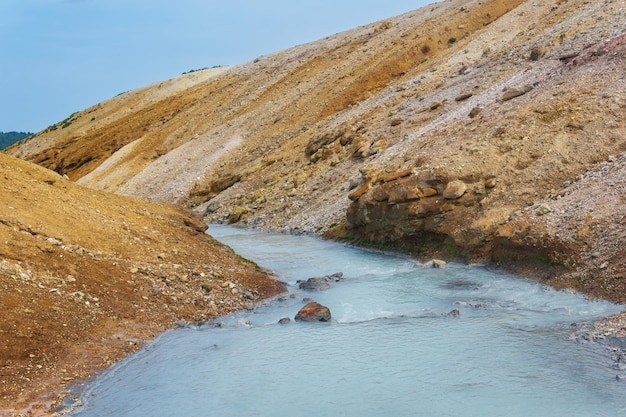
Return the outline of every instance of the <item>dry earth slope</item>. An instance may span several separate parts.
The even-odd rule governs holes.
[[[323,233],[331,237],[408,250],[420,255],[486,261],[546,280],[557,287],[572,287],[592,295],[626,303],[625,230],[626,72],[626,2],[622,0],[569,0],[547,1],[515,0],[449,0],[233,67],[205,73],[188,75],[124,94],[80,112],[9,150],[12,154],[50,168],[85,186],[154,200],[188,205],[203,213],[209,221],[238,222],[255,227]]]
[[[244,308],[246,303],[279,293],[282,287],[251,263],[243,261],[231,251],[204,233],[206,226],[199,218],[170,205],[159,204],[84,188],[47,169],[0,153],[0,326],[0,416],[47,410],[64,388],[104,368],[179,321],[201,321]],[[236,295],[231,287],[238,288]]]
[[[569,286],[616,301],[625,301],[623,251],[624,221],[622,152],[626,151],[625,110],[625,2],[618,0],[587,1],[449,0],[233,67],[180,77],[119,96],[74,115],[10,150],[13,155],[39,163],[90,187],[155,200],[189,205],[204,213],[209,221],[239,222],[256,227],[306,231],[378,245],[402,248],[421,255],[489,261],[546,279],[556,286]],[[605,171],[614,173],[611,183],[606,182]]]

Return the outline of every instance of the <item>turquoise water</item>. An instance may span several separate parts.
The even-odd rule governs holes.
[[[554,291],[532,281],[489,270],[480,266],[450,265],[442,269],[426,269],[405,258],[386,255],[308,237],[264,233],[211,225],[209,233],[260,265],[275,271],[282,280],[290,284],[288,293],[249,312],[235,314],[206,325],[169,331],[138,353],[99,376],[83,391],[83,406],[72,414],[80,417],[113,416],[144,417],[173,416],[452,416],[459,417],[520,416],[626,416],[626,381],[617,381],[610,350],[597,344],[576,342],[573,325],[619,312],[622,306],[590,301],[581,296]],[[331,323],[277,323],[281,317],[294,317],[308,296],[330,308],[333,316]],[[342,271],[346,279],[319,293],[299,290],[295,281]],[[454,318],[447,314],[457,308],[461,316]]]

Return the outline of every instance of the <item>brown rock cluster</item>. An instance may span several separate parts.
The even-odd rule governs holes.
[[[350,194],[352,202],[347,211],[347,220],[354,235],[371,241],[396,240],[408,236],[418,236],[422,231],[438,233],[440,224],[449,212],[458,206],[463,207],[475,205],[488,196],[488,191],[495,187],[495,179],[491,178],[469,185],[460,179],[449,180],[446,173],[428,170],[411,169],[390,174],[368,181],[362,186]]]

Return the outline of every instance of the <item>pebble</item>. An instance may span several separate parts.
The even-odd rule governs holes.
[[[540,215],[544,215],[549,213],[553,210],[546,204],[542,204],[537,211],[537,214]]]

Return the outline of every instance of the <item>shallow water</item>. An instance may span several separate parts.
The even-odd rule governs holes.
[[[626,416],[626,381],[618,381],[609,350],[595,343],[579,343],[572,339],[572,325],[616,313],[623,307],[604,302],[592,302],[582,297],[552,290],[533,282],[477,266],[449,265],[443,269],[426,269],[409,260],[303,236],[270,234],[212,225],[208,232],[244,256],[273,271],[289,285],[290,296],[260,306],[253,312],[240,313],[220,319],[221,328],[212,324],[168,331],[153,343],[95,379],[83,393],[83,406],[73,416],[354,416],[525,416]],[[293,318],[307,296],[331,308],[332,322],[276,324],[281,317]],[[333,284],[330,290],[312,293],[297,289],[296,280],[343,271],[345,280]],[[447,316],[452,309],[459,309],[459,318]]]

